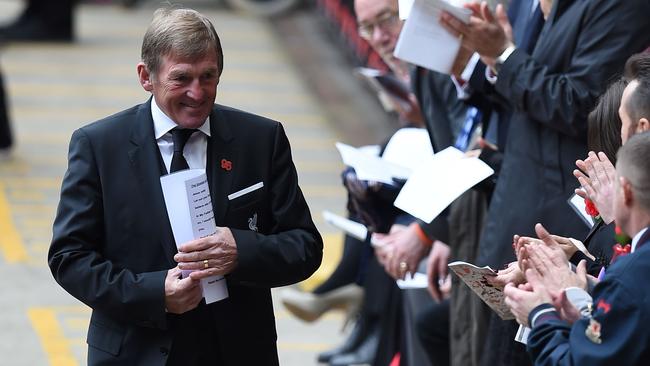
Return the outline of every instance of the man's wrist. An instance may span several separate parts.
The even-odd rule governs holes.
[[[514,51],[517,47],[513,44],[511,43],[495,58],[495,62],[492,68],[495,75],[498,75],[499,72],[501,67],[506,61]]]
[[[429,238],[422,228],[419,224],[419,223],[416,222],[411,224],[411,227],[414,231],[423,245],[428,247],[429,245],[430,247],[433,242],[433,240]]]
[[[560,319],[555,309],[550,303],[544,303],[537,306],[530,311],[528,321],[530,329],[548,320],[555,319]]]

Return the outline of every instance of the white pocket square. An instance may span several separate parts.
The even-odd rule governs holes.
[[[264,186],[263,182],[258,182],[258,183],[228,195],[228,200],[232,200],[252,192],[261,188]]]

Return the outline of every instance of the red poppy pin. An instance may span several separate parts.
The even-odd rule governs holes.
[[[232,169],[232,162],[229,160],[225,159],[221,159],[221,168],[227,171],[231,171]]]

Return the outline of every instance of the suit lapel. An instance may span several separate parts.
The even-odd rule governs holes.
[[[238,151],[234,148],[232,132],[228,121],[220,106],[215,106],[210,117],[211,133],[211,137],[208,143],[208,153],[206,171],[208,179],[214,212],[217,225],[223,226],[229,202],[227,197],[232,191],[232,185],[235,173],[244,167],[239,166],[238,155]]]
[[[151,213],[151,228],[160,228],[160,230],[152,230],[152,234],[156,233],[160,236],[159,241],[171,267],[177,265],[173,258],[177,251],[163,198],[162,190],[160,182],[161,171],[160,158],[160,153],[155,140],[153,128],[153,121],[151,113],[150,101],[140,106],[131,133],[131,144],[128,153],[131,166],[139,184],[139,193],[143,196],[145,204],[144,211]]]

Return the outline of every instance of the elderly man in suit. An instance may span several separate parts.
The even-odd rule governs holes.
[[[137,66],[140,84],[154,96],[146,102],[74,131],[70,144],[68,169],[63,181],[48,259],[54,277],[63,288],[93,309],[88,334],[88,365],[278,365],[276,333],[270,288],[294,283],[310,276],[319,265],[322,257],[322,240],[313,223],[307,205],[299,188],[288,141],[280,123],[213,103],[224,63],[219,37],[208,18],[191,9],[158,9],[145,35],[142,47],[142,61]],[[217,234],[185,243],[174,243],[161,189],[160,175],[188,168],[206,169],[217,228]],[[207,305],[203,302],[199,279],[214,275],[225,275],[229,294],[227,299]],[[259,183],[263,183],[259,189],[232,199],[227,196]],[[189,277],[180,278],[181,269],[194,270]]]

